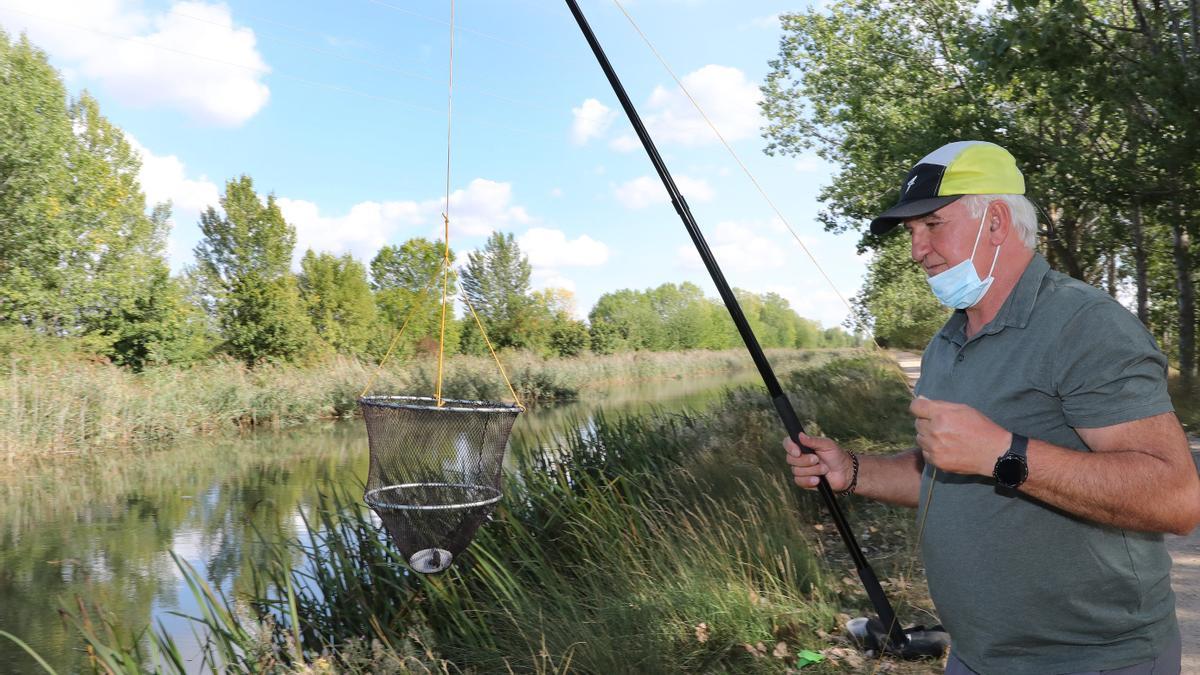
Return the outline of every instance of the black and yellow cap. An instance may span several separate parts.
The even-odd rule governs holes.
[[[870,228],[873,233],[882,234],[904,220],[929,214],[967,194],[1025,194],[1024,177],[1017,168],[1015,159],[1007,150],[996,144],[979,141],[959,141],[942,146],[922,159],[910,170],[900,188],[900,198],[897,204],[872,220]]]

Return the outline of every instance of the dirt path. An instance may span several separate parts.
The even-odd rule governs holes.
[[[1200,673],[1200,527],[1187,536],[1166,535],[1166,542],[1173,561],[1172,583],[1176,596],[1177,614],[1182,634],[1183,652],[1182,673]],[[891,356],[898,362],[908,381],[910,388],[914,386],[920,374],[920,354],[896,351],[890,351]],[[1200,471],[1200,437],[1188,435],[1194,461]]]

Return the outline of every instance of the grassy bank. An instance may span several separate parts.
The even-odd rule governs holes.
[[[42,354],[26,357],[12,352],[0,366],[0,460],[141,446],[187,436],[260,426],[285,427],[315,420],[349,416],[356,412],[355,401],[376,367],[353,359],[335,359],[313,366],[266,365],[251,369],[231,360],[215,360],[189,367],[162,367],[138,373],[75,354]],[[528,403],[585,396],[589,387],[612,382],[741,370],[752,367],[749,357],[738,351],[674,353],[645,352],[563,359],[543,359],[523,352],[502,355],[505,368],[521,400]],[[443,393],[449,398],[511,399],[506,386],[491,358],[453,357],[446,363]],[[432,357],[405,363],[391,363],[379,375],[372,392],[433,395],[437,369]],[[826,358],[819,352],[780,350],[770,356],[782,368]]]
[[[262,567],[251,594],[227,603],[208,594],[197,574],[191,576],[210,636],[210,661],[250,672],[459,673],[648,673],[703,672],[787,673],[805,663],[799,656],[807,648],[825,656],[803,672],[843,672],[857,668],[853,651],[832,637],[847,613],[857,614],[867,606],[855,583],[846,581],[848,561],[826,559],[828,526],[813,495],[795,503],[780,457],[778,424],[764,396],[747,391],[732,395],[710,413],[598,420],[585,430],[574,424],[555,437],[564,441],[523,455],[505,487],[505,500],[464,556],[444,576],[412,576],[355,495],[332,494],[308,521],[309,532],[296,542],[262,542],[275,551],[275,564]],[[843,439],[869,451],[889,449],[912,423],[903,412],[906,392],[895,371],[876,359],[859,357],[785,375],[803,417],[830,419],[825,431],[847,430]],[[124,673],[157,665],[170,673],[185,667],[166,636],[139,640],[138,627],[105,625],[103,612],[74,610],[76,624],[101,660],[101,667]],[[863,541],[869,555],[889,552],[887,546],[908,537],[907,519],[892,512],[873,514],[851,499],[850,517],[876,516]],[[876,567],[892,592],[907,587],[908,561],[895,550]],[[869,411],[871,426],[857,426],[853,416],[830,414],[846,408]],[[901,672],[934,672],[931,665]]]

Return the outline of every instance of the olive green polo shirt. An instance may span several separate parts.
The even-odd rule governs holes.
[[[1176,626],[1169,557],[1161,535],[1133,532],[1088,522],[1038,502],[1019,491],[998,487],[991,477],[938,473],[931,499],[918,510],[918,520],[928,508],[922,546],[931,595],[958,657],[980,674],[1040,675],[1120,668],[1155,658]],[[1166,359],[1138,319],[1104,292],[1050,269],[1043,256],[1035,255],[995,318],[970,340],[965,336],[966,312],[957,310],[925,350],[916,392],[929,398],[968,404],[1010,431],[1082,452],[1090,452],[1074,429],[1105,427],[1174,410],[1166,390]],[[927,465],[921,482],[923,500],[934,470]]]

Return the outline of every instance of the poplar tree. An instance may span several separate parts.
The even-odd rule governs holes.
[[[349,254],[338,257],[326,252],[316,254],[309,249],[301,260],[301,272],[298,278],[300,292],[306,303],[309,316],[318,335],[339,352],[351,355],[362,355],[367,349],[376,315],[375,301],[367,281],[365,268]]]
[[[446,253],[444,242],[417,237],[410,239],[398,246],[383,246],[370,263],[372,286],[378,311],[378,325],[375,351],[382,353],[403,326],[404,332],[396,346],[396,352],[402,356],[417,351],[435,353],[441,334],[443,280],[441,272]],[[448,302],[445,341],[445,350],[451,353],[459,351],[461,324],[454,320],[454,298],[458,290],[458,273],[451,267],[445,290]],[[455,255],[452,249],[449,254],[452,261]]]
[[[306,360],[319,350],[319,344],[300,295],[296,280],[289,267],[296,237],[294,228],[286,222],[272,194],[263,202],[255,191],[251,178],[244,175],[227,182],[220,202],[222,213],[210,206],[201,215],[200,226],[203,237],[195,249],[197,271],[204,280],[227,352],[251,365],[266,360]]]
[[[463,290],[478,314],[493,345],[498,348],[505,347],[527,348],[536,346],[533,337],[533,323],[536,319],[530,298],[531,265],[522,253],[512,234],[495,232],[488,239],[483,249],[468,254],[468,262],[462,273]]]

